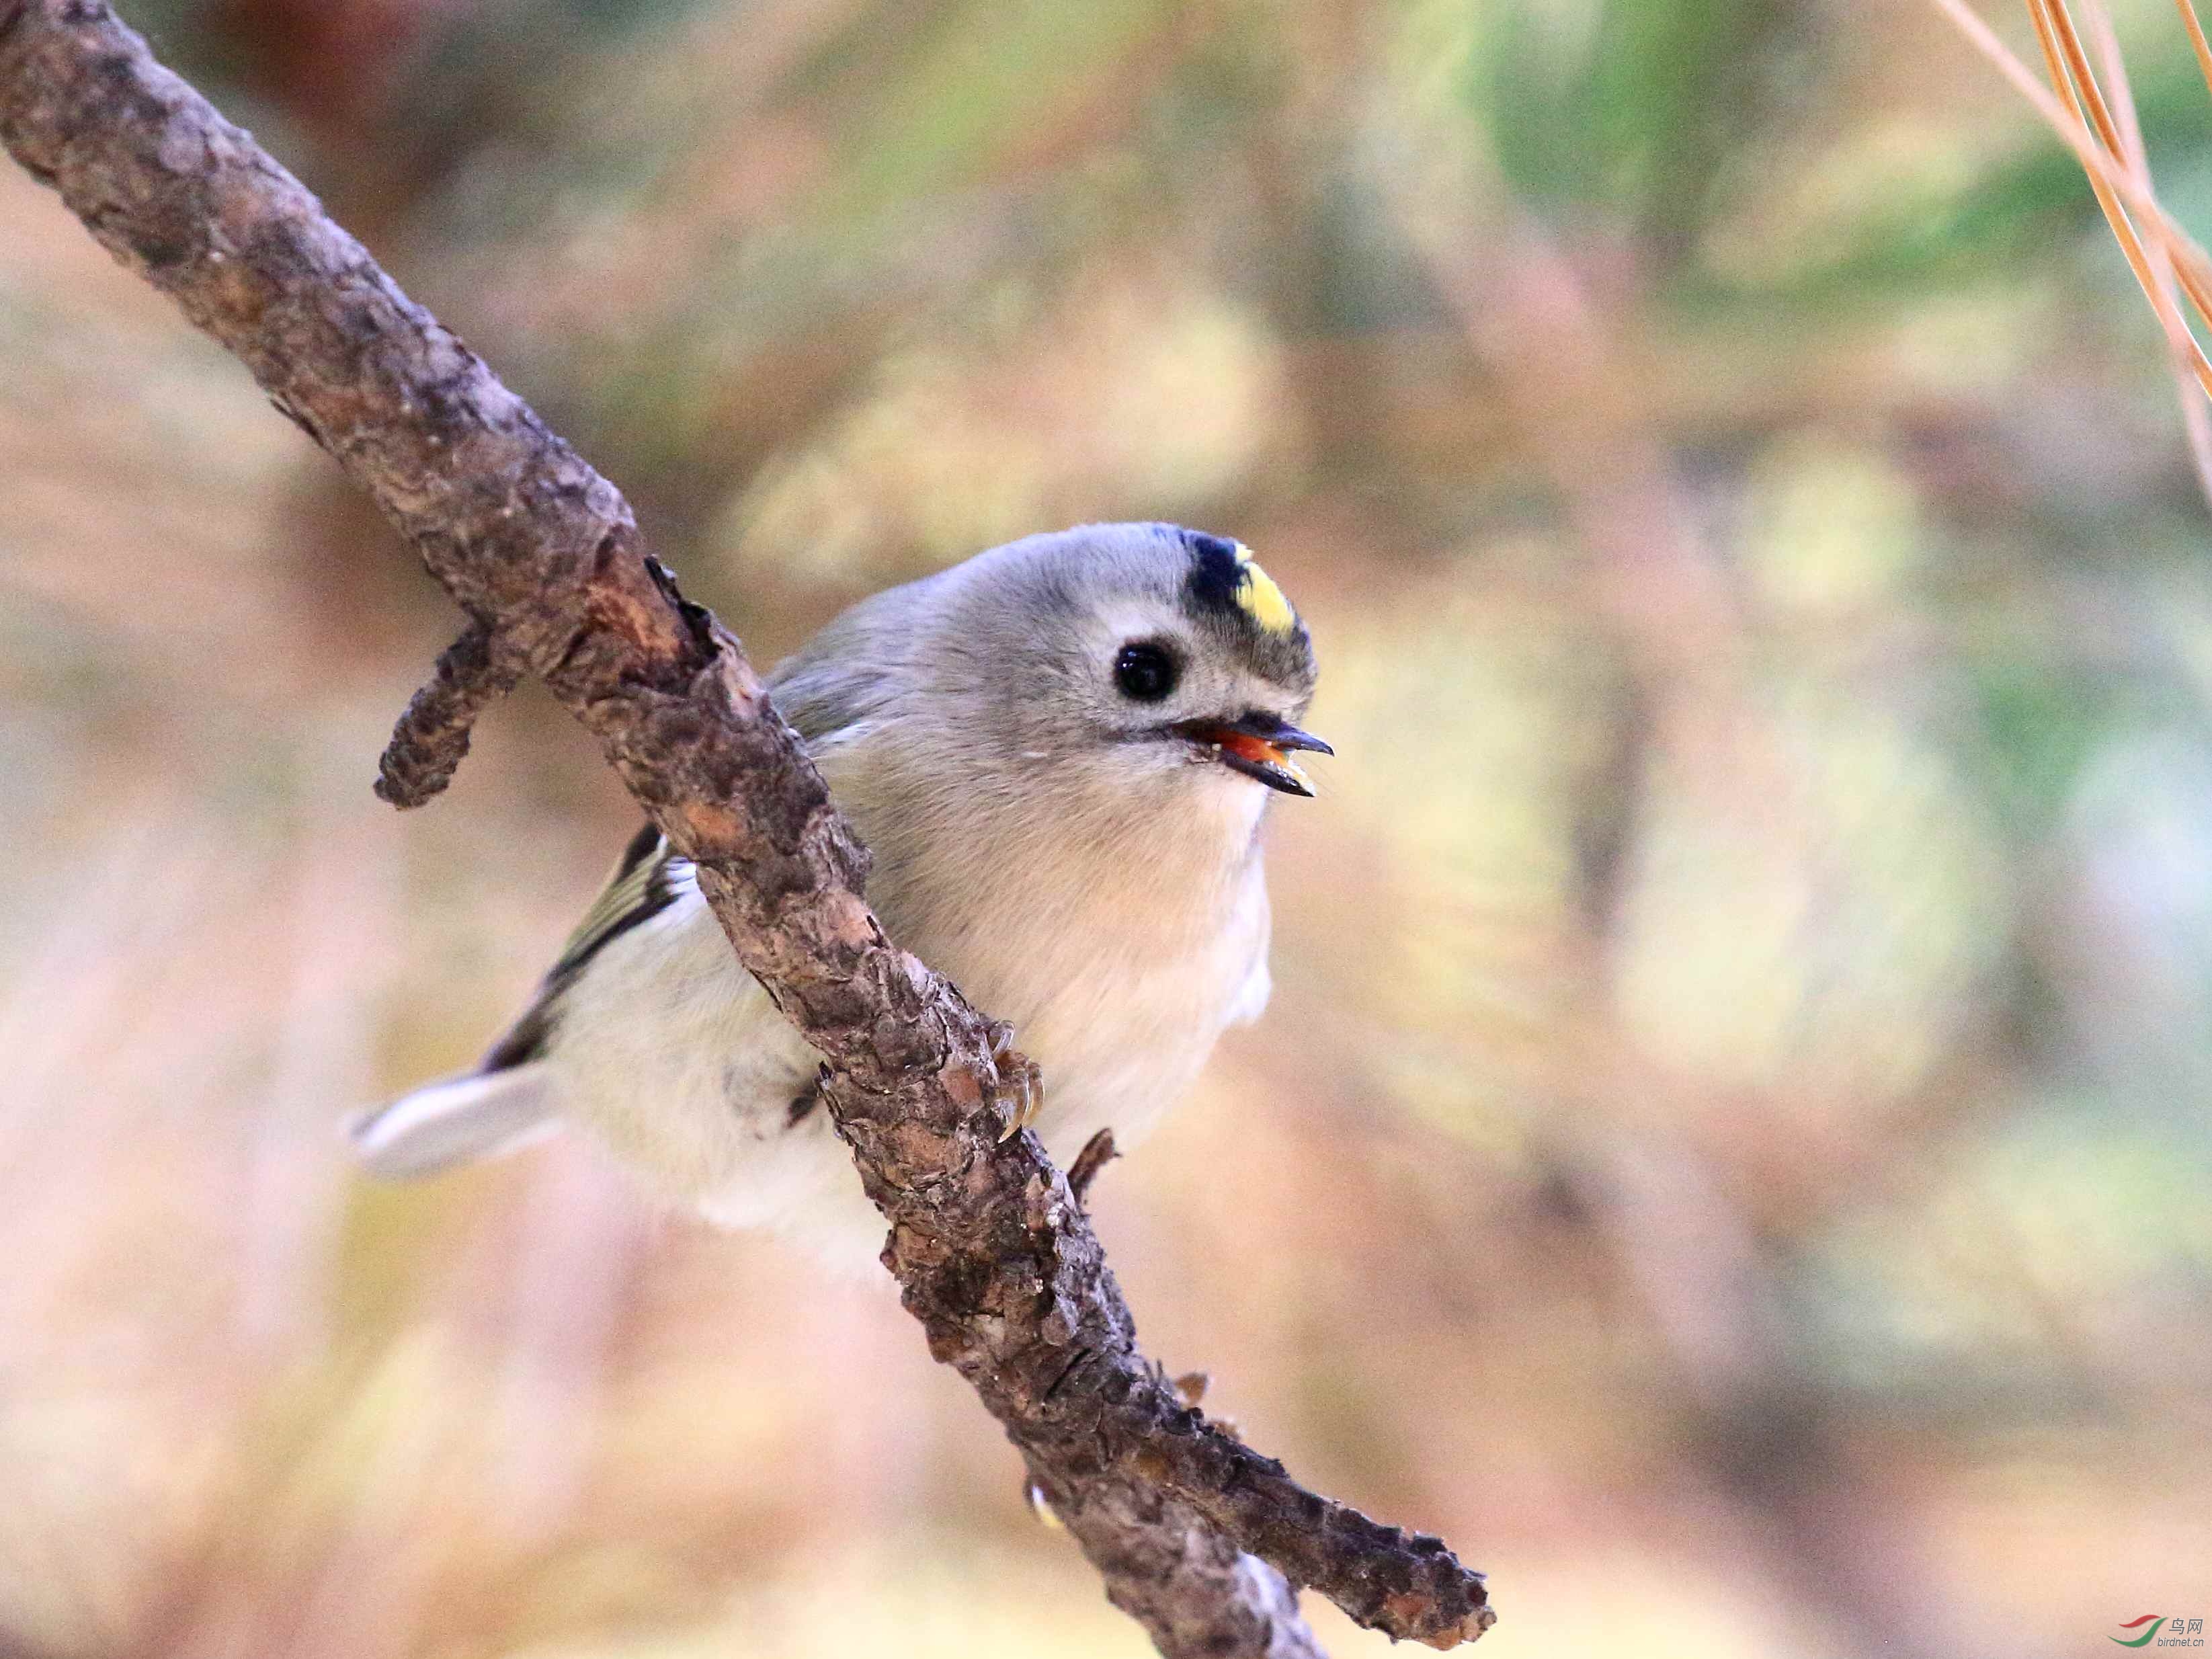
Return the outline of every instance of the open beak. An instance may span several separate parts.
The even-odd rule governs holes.
[[[1173,729],[1178,735],[1210,750],[1221,763],[1277,791],[1310,798],[1315,793],[1303,771],[1289,757],[1293,750],[1333,755],[1334,750],[1326,741],[1268,714],[1255,711],[1231,721],[1199,720],[1180,722]]]

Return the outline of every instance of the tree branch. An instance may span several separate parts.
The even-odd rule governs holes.
[[[1492,1621],[1481,1582],[1435,1539],[1402,1534],[1313,1493],[1188,1407],[1135,1346],[1131,1317],[1078,1201],[1031,1135],[997,1144],[989,1025],[949,984],[888,940],[860,896],[868,858],[732,638],[646,556],[628,504],[451,333],[407,298],[299,183],[171,72],[97,0],[0,0],[0,141],[113,252],[247,365],[268,396],[362,486],[477,624],[402,722],[386,777],[395,798],[426,799],[459,758],[470,716],[524,665],[593,733],[630,790],[685,855],[743,963],[832,1066],[824,1099],[890,1232],[884,1256],[935,1357],[966,1378],[1024,1455],[1032,1478],[1104,1577],[1109,1593],[1170,1656],[1316,1655],[1285,1579],[1319,1589],[1363,1625],[1444,1648],[1478,1636]]]
[[[444,790],[468,752],[473,721],[486,706],[514,688],[525,667],[514,653],[501,649],[493,629],[475,622],[441,655],[431,680],[410,700],[380,759],[374,793],[401,811],[424,805]]]

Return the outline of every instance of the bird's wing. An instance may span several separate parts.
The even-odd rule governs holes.
[[[692,869],[690,861],[674,851],[655,826],[648,823],[629,842],[599,895],[570,935],[528,1006],[487,1052],[478,1069],[485,1074],[525,1065],[544,1054],[562,997],[597,954],[613,939],[657,915],[676,902]],[[833,649],[851,623],[841,617],[772,672],[769,681],[779,710],[816,751],[866,726],[883,696],[878,677],[840,672],[836,665],[848,654]]]
[[[648,822],[632,837],[598,897],[573,931],[529,1005],[488,1051],[478,1070],[489,1073],[524,1065],[543,1054],[562,996],[595,956],[612,940],[656,915],[675,902],[691,866],[690,861],[674,852],[659,830]]]
[[[649,823],[632,838],[602,892],[572,934],[526,1010],[494,1043],[475,1071],[427,1085],[350,1122],[347,1129],[357,1155],[371,1172],[390,1179],[416,1178],[525,1146],[551,1128],[553,1103],[545,1067],[539,1064],[563,994],[593,956],[611,940],[672,904],[685,861],[670,856],[661,834]]]
[[[362,1160],[375,1172],[391,1176],[413,1176],[520,1146],[550,1127],[553,1101],[541,1060],[560,1014],[562,1000],[598,954],[613,940],[664,912],[681,896],[693,866],[648,823],[629,842],[599,894],[568,939],[526,1007],[491,1046],[473,1072],[428,1086],[352,1123],[349,1131]],[[817,675],[794,685],[778,675],[779,702],[802,735],[817,746],[847,734],[867,711],[836,675]]]
[[[602,890],[569,936],[528,1006],[488,1051],[478,1069],[489,1073],[526,1065],[543,1054],[562,997],[597,954],[616,938],[654,917],[676,902],[693,867],[650,822],[641,828],[624,850]],[[866,704],[815,683],[820,677],[793,676],[790,670],[805,660],[805,654],[781,666],[771,680],[781,710],[812,748],[834,740],[867,713]]]

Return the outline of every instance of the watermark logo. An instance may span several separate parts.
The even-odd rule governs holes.
[[[2127,1648],[2203,1648],[2203,1618],[2169,1617],[2154,1613],[2129,1620],[2118,1626],[2122,1632],[2135,1633],[2107,1636],[2110,1641]]]

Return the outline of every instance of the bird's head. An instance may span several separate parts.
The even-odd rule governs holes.
[[[1302,796],[1314,793],[1296,757],[1331,748],[1301,727],[1317,675],[1310,634],[1289,600],[1240,543],[1161,523],[1092,526],[1025,538],[975,558],[951,572],[929,653],[997,759],[1017,775],[1056,778],[1071,792],[1153,794],[1197,791],[1239,817],[1255,818],[1267,790]]]

